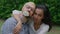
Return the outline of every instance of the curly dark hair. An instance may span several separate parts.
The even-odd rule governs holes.
[[[36,10],[38,8],[39,9],[43,9],[44,13],[44,19],[41,21],[44,23],[48,25],[49,25],[49,29],[48,32],[51,30],[52,26],[52,24],[50,12],[48,7],[44,4],[39,4],[36,6]]]

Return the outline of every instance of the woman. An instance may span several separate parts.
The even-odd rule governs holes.
[[[46,34],[49,30],[50,32],[51,26],[51,18],[49,10],[47,6],[43,5],[37,5],[33,16],[33,20],[30,21],[29,26],[29,33],[32,34]]]
[[[28,25],[29,23],[29,34],[46,34],[49,30],[50,32],[51,26],[51,18],[49,10],[47,6],[43,5],[37,5],[35,11],[31,20],[30,19]],[[16,20],[17,20],[17,19],[16,18]]]

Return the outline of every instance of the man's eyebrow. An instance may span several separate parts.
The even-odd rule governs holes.
[[[35,9],[31,7],[32,6],[26,5],[27,6],[31,8],[31,9]]]
[[[29,6],[29,7],[31,6],[27,5],[25,6]]]
[[[25,6],[27,6],[31,8],[33,8],[31,6],[27,5]]]

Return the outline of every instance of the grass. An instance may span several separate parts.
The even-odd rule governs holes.
[[[49,34],[60,34],[60,26],[53,26],[50,32],[46,33]],[[1,27],[4,21],[2,20],[0,20],[0,34],[1,34]]]
[[[4,21],[2,20],[0,20],[0,34],[1,34],[1,28]]]
[[[58,26],[53,26],[50,32],[46,33],[49,34],[60,34],[60,27]]]

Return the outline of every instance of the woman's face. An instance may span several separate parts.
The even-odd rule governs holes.
[[[43,9],[38,9],[38,7],[35,11],[34,16],[35,17],[33,17],[35,22],[40,22],[44,17],[44,13]]]

